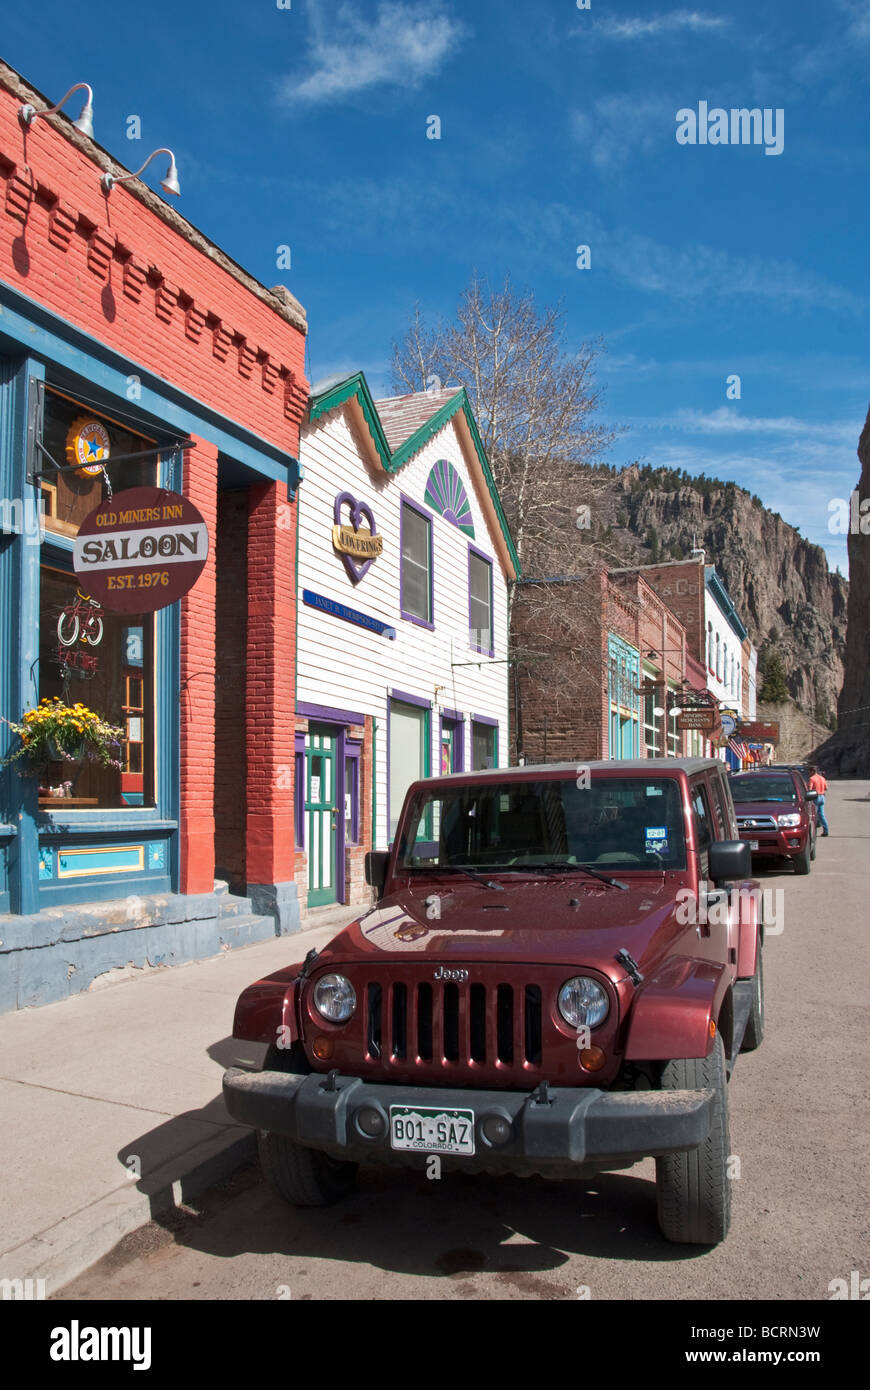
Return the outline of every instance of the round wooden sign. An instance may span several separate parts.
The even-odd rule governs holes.
[[[73,567],[84,589],[106,609],[128,613],[152,612],[173,603],[189,591],[200,575],[208,555],[208,529],[196,507],[181,494],[153,487],[127,489],[93,509],[82,523],[74,543]]]
[[[78,464],[77,472],[79,476],[95,476],[103,472],[103,462],[110,457],[110,441],[108,432],[102,422],[80,415],[71,423],[66,440],[66,453],[68,461],[72,464]]]

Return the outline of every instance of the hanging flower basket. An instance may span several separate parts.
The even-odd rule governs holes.
[[[122,766],[117,757],[123,732],[121,728],[110,724],[99,715],[80,703],[70,707],[56,697],[42,700],[38,708],[26,711],[20,723],[3,719],[20,740],[20,746],[0,762],[0,767],[23,760],[28,764],[27,773],[33,773],[50,762],[75,763],[84,760],[120,770]]]

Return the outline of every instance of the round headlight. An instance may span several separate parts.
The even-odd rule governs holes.
[[[337,974],[326,974],[317,981],[314,988],[313,1001],[316,1009],[327,1020],[334,1023],[345,1023],[354,1012],[356,1005],[356,994],[350,981],[344,976]]]
[[[609,1009],[609,1002],[607,994],[603,987],[594,979],[582,976],[573,978],[564,983],[558,994],[558,1008],[563,1019],[572,1027],[587,1026],[591,1028],[599,1026],[607,1016]]]

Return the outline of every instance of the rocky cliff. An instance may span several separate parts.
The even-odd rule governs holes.
[[[817,757],[823,767],[840,775],[870,776],[870,535],[859,532],[848,535],[850,578],[848,602],[848,626],[845,651],[843,687],[839,702],[837,733],[817,750]],[[857,489],[859,508],[870,495],[870,410],[857,448],[861,471]]]
[[[706,561],[716,567],[756,647],[775,641],[782,655],[788,691],[800,709],[818,718],[835,711],[842,684],[849,585],[841,575],[829,573],[825,550],[808,542],[777,514],[767,510],[758,499],[736,485],[704,478],[687,481],[685,473],[634,466],[613,474],[601,528],[611,526],[608,539],[625,563],[643,563],[688,557],[694,545],[705,550]],[[865,612],[863,649],[867,651],[867,616]],[[870,553],[870,539],[862,538]]]

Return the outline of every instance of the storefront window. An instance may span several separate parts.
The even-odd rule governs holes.
[[[656,706],[656,695],[649,694],[644,697],[644,739],[648,757],[657,757],[660,753],[658,740],[659,724],[659,719],[654,713]]]
[[[481,770],[497,766],[497,731],[496,727],[474,721],[472,725],[472,770]]]
[[[40,796],[53,802],[52,789],[70,780],[67,796],[78,806],[101,808],[154,805],[153,690],[153,614],[134,616],[106,611],[83,594],[75,575],[48,563],[41,566],[39,688],[41,698],[59,697],[68,705],[82,704],[122,730],[122,743],[113,755],[122,768],[105,768],[90,762],[49,764]]]
[[[80,703],[122,730],[122,741],[113,756],[121,766],[104,768],[90,761],[49,763],[40,790],[40,804],[52,807],[62,786],[66,806],[102,809],[154,805],[154,616],[107,611],[84,590],[72,570],[69,549],[52,543],[52,536],[74,539],[86,515],[109,494],[103,472],[48,472],[41,481],[46,537],[40,582],[39,699],[58,697],[71,706]],[[42,443],[56,463],[63,465],[85,457],[107,464],[114,490],[157,484],[156,457],[111,466],[113,460],[150,449],[153,443],[82,404],[46,390]]]
[[[345,843],[354,844],[359,841],[359,816],[358,812],[359,794],[358,772],[359,766],[359,756],[358,752],[354,755],[348,755],[345,759],[344,806],[345,816]]]
[[[66,465],[79,457],[93,457],[89,467],[96,468],[99,461],[106,463],[115,490],[156,485],[156,465],[154,457],[123,463],[111,468],[112,459],[125,458],[153,447],[154,441],[133,432],[91,408],[46,389],[42,441],[45,448],[57,464]],[[101,503],[108,494],[103,471],[86,474],[78,470],[55,473],[49,470],[40,481],[46,532],[75,538],[81,523],[92,509]]]

